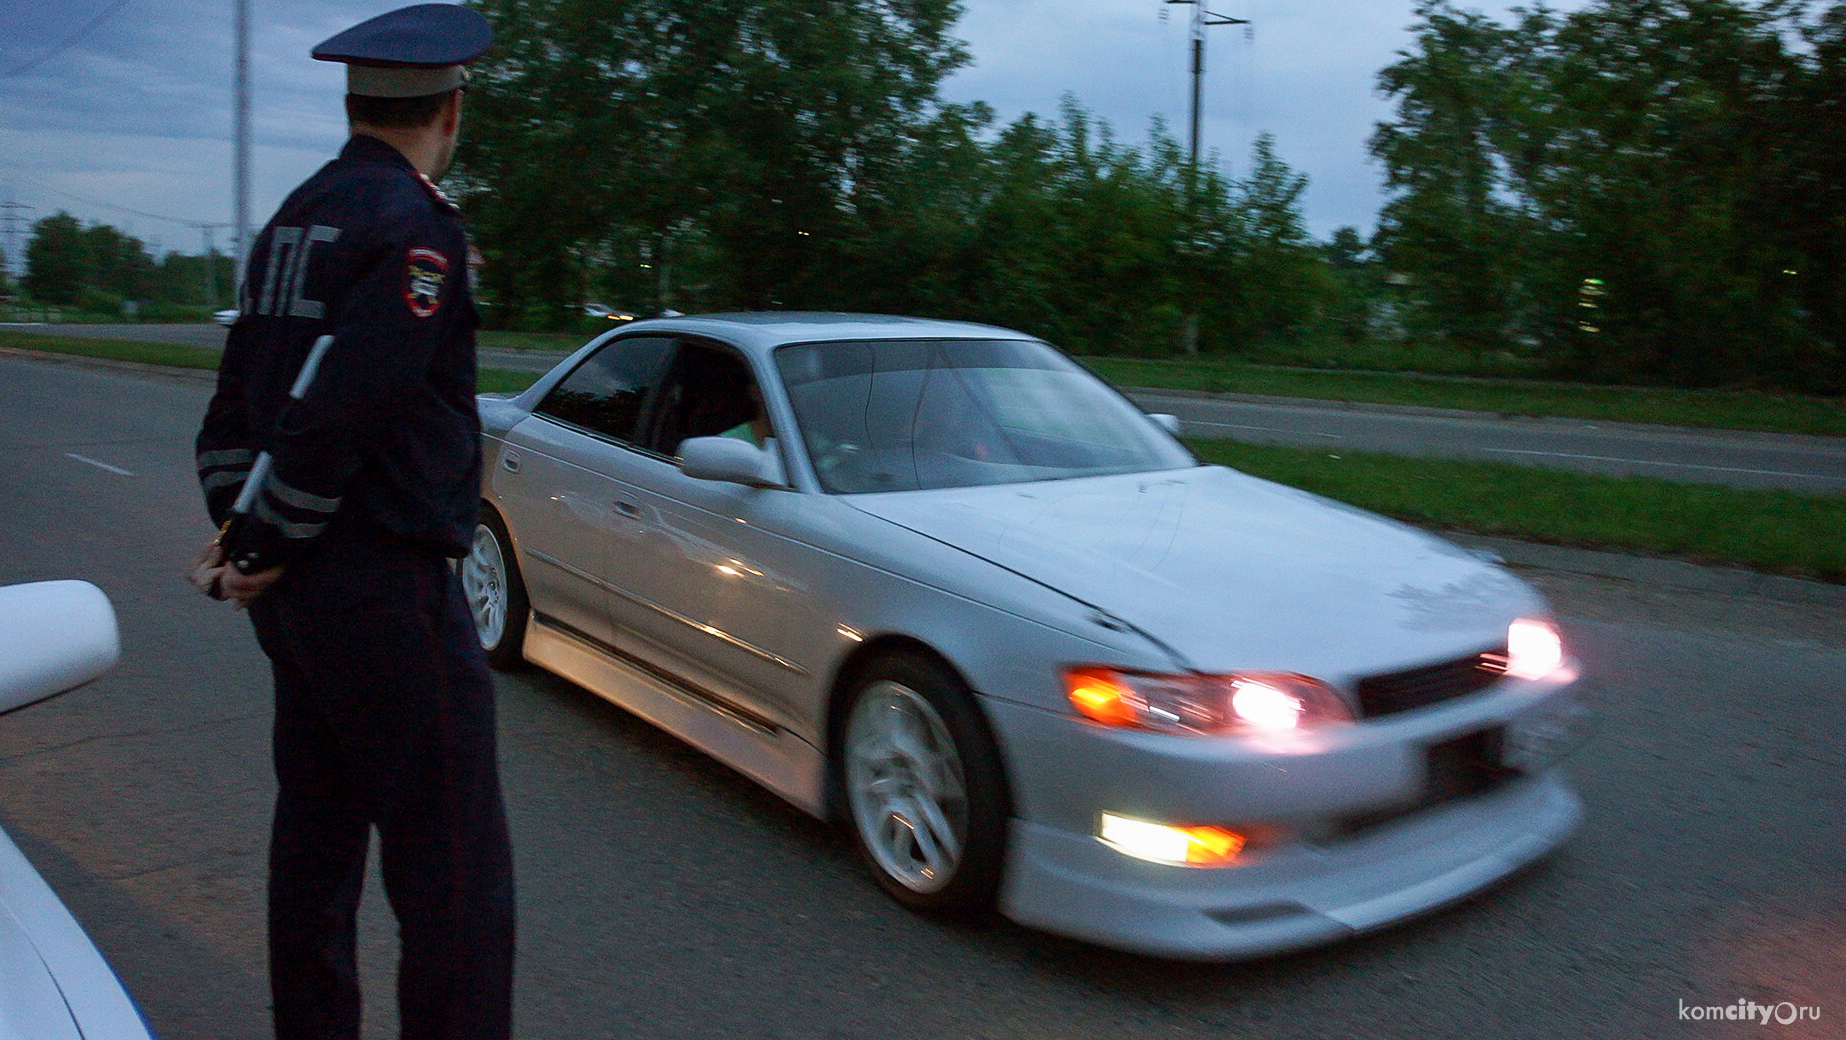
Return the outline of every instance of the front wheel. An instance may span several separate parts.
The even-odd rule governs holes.
[[[853,692],[842,736],[842,783],[851,826],[861,853],[881,886],[899,902],[914,909],[933,912],[976,911],[991,907],[999,886],[1010,806],[996,743],[966,686],[945,668],[926,658],[904,655],[887,658],[864,671]]]
[[[504,523],[491,508],[483,504],[469,553],[461,562],[460,572],[463,588],[488,664],[499,670],[511,670],[523,664],[523,645],[530,608],[527,595]]]

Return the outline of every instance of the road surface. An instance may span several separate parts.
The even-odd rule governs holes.
[[[838,837],[721,766],[570,684],[532,672],[499,680],[501,749],[521,886],[516,1035],[528,1038],[787,1038],[791,1040],[1224,1040],[1235,1037],[1580,1038],[1839,1038],[1846,1009],[1846,620],[1835,612],[1538,573],[1599,694],[1602,733],[1573,765],[1590,813],[1584,830],[1553,859],[1482,898],[1416,923],[1325,950],[1242,965],[1175,965],[1101,951],[1007,925],[961,926],[909,915],[878,893]],[[268,676],[245,619],[181,583],[181,562],[210,535],[194,485],[190,441],[207,392],[199,383],[0,358],[0,582],[76,577],[102,585],[121,614],[125,656],[112,676],[55,700],[0,718],[0,821],[86,925],[166,1040],[257,1040],[268,1035],[263,929],[264,841],[270,800]],[[363,929],[367,1038],[392,1037],[393,927],[373,879]],[[1784,1028],[1680,1020],[1681,1009],[1741,1001],[1819,1008],[1824,1017]]]

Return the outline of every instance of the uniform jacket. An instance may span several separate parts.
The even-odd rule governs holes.
[[[240,571],[254,572],[304,556],[329,529],[374,528],[458,557],[467,551],[478,514],[481,460],[476,402],[475,314],[468,274],[468,246],[458,211],[397,150],[377,139],[355,135],[338,156],[293,192],[256,240],[246,268],[238,318],[230,331],[217,385],[196,444],[199,476],[214,523],[225,522],[259,451],[271,451],[274,465],[247,518],[234,527],[225,555]],[[288,393],[314,341],[325,333],[335,339],[301,401],[291,404]]]

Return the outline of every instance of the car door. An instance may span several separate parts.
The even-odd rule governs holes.
[[[586,358],[539,403],[531,416],[512,427],[494,479],[495,497],[517,538],[523,574],[534,610],[552,624],[561,625],[606,646],[615,644],[606,590],[611,574],[610,560],[625,559],[642,530],[634,517],[620,512],[617,504],[632,498],[612,474],[637,453],[635,440],[672,359],[675,343],[671,337],[638,335],[613,339]]]
[[[720,435],[756,440],[768,435],[768,449],[780,459],[781,448],[763,413],[757,381],[742,354],[716,344],[686,340],[664,386],[635,463],[624,471],[627,513],[644,519],[644,534],[625,546],[632,555],[612,562],[611,607],[625,651],[760,720],[813,740],[815,675],[823,650],[837,641],[832,621],[822,616],[808,585],[824,554],[780,533],[797,526],[808,497],[788,488],[762,488],[686,477],[674,460],[681,439]]]

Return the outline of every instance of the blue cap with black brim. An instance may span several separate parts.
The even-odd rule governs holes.
[[[467,78],[463,66],[481,56],[493,44],[493,30],[478,11],[452,4],[430,3],[409,6],[369,19],[322,42],[311,51],[314,59],[347,64],[349,94],[388,98],[416,97],[442,93],[461,87]]]

